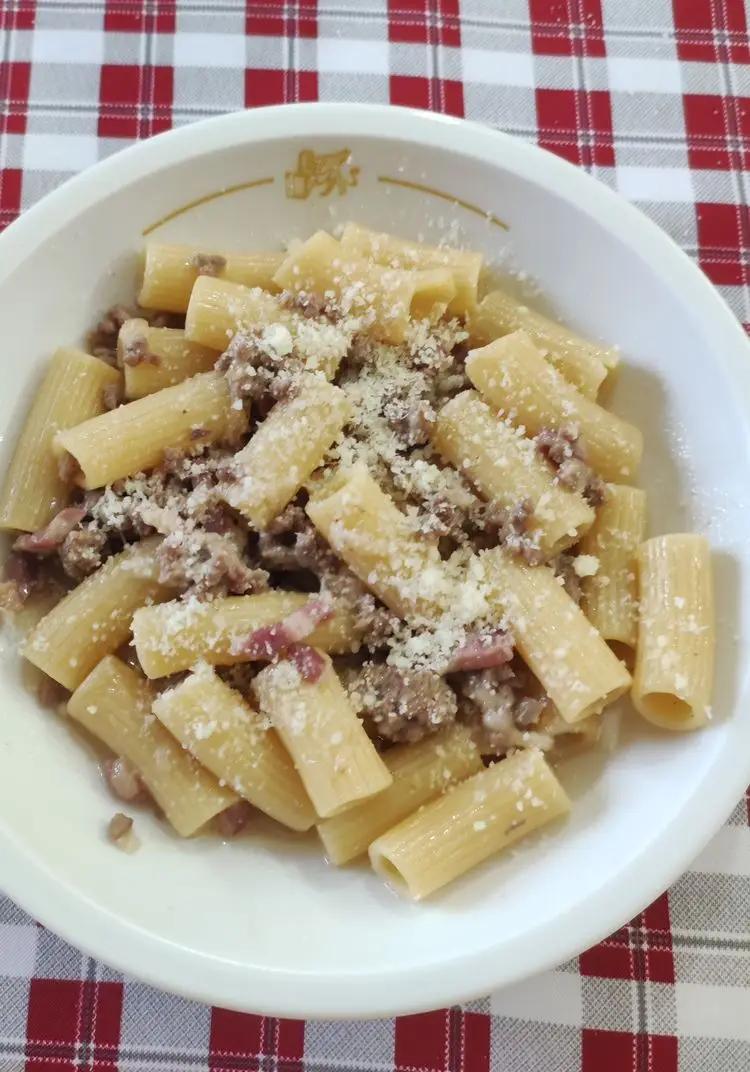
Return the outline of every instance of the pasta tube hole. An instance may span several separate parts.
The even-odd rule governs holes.
[[[372,868],[399,894],[412,896],[408,883],[398,867],[385,855],[380,851],[372,847],[369,854]]]
[[[692,719],[694,712],[690,704],[671,693],[663,692],[651,692],[643,695],[641,699],[641,706],[649,716],[665,724],[670,723],[678,723]]]

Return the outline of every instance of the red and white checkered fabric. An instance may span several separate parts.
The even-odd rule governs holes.
[[[0,0],[0,228],[66,177],[139,138],[225,111],[285,101],[346,100],[389,102],[467,116],[535,142],[586,168],[648,212],[700,265],[750,330],[750,19],[743,0],[207,0]],[[0,896],[0,1072],[89,1070],[132,1072],[330,1072],[676,1072],[746,1072],[750,1067],[750,796],[684,877],[641,916],[574,962],[466,1007],[370,1023],[308,1023],[240,1015],[170,997],[98,965],[37,925]]]

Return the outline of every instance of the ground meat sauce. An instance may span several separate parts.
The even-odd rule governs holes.
[[[44,562],[33,555],[11,551],[5,562],[3,570],[3,579],[0,583],[0,609],[10,612],[16,612],[24,605],[30,596],[44,586]]]
[[[191,256],[190,265],[196,269],[199,275],[217,277],[226,267],[227,261],[224,256],[217,254],[208,254],[199,252]]]
[[[532,683],[531,674],[522,667],[514,664],[465,674],[453,679],[459,696],[463,717],[473,726],[478,744],[484,755],[503,756],[509,749],[525,745],[523,734],[535,725],[549,701],[545,696],[529,695]]]
[[[585,446],[581,440],[578,426],[572,423],[563,425],[556,429],[544,428],[535,439],[537,451],[543,457],[557,470],[557,478],[560,484],[580,493],[593,506],[601,505],[606,497],[606,483],[587,465]]]
[[[149,473],[118,481],[102,491],[87,492],[79,506],[64,509],[40,532],[20,537],[24,549],[46,555],[56,553],[65,573],[77,582],[96,571],[107,558],[135,540],[154,534],[165,536],[156,553],[160,581],[203,598],[224,594],[243,594],[264,590],[268,584],[268,573],[247,554],[250,538],[249,530],[220,497],[219,484],[225,479],[231,452],[212,447],[194,455],[174,450],[168,451],[163,464]],[[206,437],[197,428],[196,442]]]
[[[76,580],[81,580],[95,571],[102,563],[108,539],[106,532],[96,529],[76,528],[67,535],[59,550],[59,556],[64,570],[67,575]]]
[[[249,803],[241,800],[219,813],[214,820],[216,828],[221,837],[229,839],[235,837],[245,829],[253,817],[253,809]]]
[[[269,570],[287,571],[307,571],[314,575],[322,591],[328,594],[334,602],[352,614],[354,630],[364,644],[373,649],[383,646],[395,628],[396,618],[372,594],[356,575],[337,558],[309,520],[300,505],[289,505],[260,536],[258,542],[259,562]]]
[[[279,300],[282,307],[299,314],[306,319],[318,319],[323,318],[333,321],[339,319],[340,313],[335,304],[318,295],[304,292],[294,292],[286,290],[279,295]]]
[[[575,571],[574,565],[576,560],[574,555],[563,553],[555,558],[552,563],[555,573],[562,580],[563,586],[570,597],[579,605],[583,595],[583,591],[581,585],[581,579]]]
[[[184,327],[184,316],[157,310],[142,310],[136,307],[119,304],[113,306],[106,312],[87,336],[86,342],[87,352],[113,366],[117,366],[117,343],[120,330],[127,320],[138,318],[145,319],[151,327],[171,327],[180,328]]]
[[[117,341],[120,329],[125,322],[137,315],[137,311],[133,308],[122,305],[115,305],[107,311],[87,337],[88,352],[114,366],[117,362]]]
[[[161,363],[159,356],[149,351],[146,337],[142,335],[138,335],[128,341],[126,345],[122,348],[121,359],[122,364],[129,367],[136,367],[143,364],[147,364],[157,366]]]
[[[268,346],[263,346],[260,333],[237,333],[218,361],[215,368],[225,374],[232,399],[238,401],[250,400],[265,413],[276,402],[293,396],[304,365],[300,358],[289,355],[282,357],[273,354]]]
[[[408,398],[395,398],[388,402],[384,408],[384,415],[390,427],[406,447],[422,446],[428,443],[436,418],[435,410],[427,398],[420,398],[415,401]]]
[[[241,595],[265,590],[268,586],[268,574],[264,569],[250,567],[243,558],[242,551],[230,534],[219,534],[196,529],[188,535],[167,536],[156,551],[160,582],[175,588],[188,589],[200,598],[221,594]]]
[[[368,662],[358,671],[351,673],[347,680],[347,686],[354,705],[371,735],[389,743],[412,743],[454,721],[458,710],[456,696],[444,678],[433,672],[400,670],[382,663]]]
[[[123,401],[123,393],[120,383],[110,383],[105,385],[102,391],[102,402],[105,410],[112,410],[117,408]]]
[[[449,492],[440,492],[433,496],[424,498],[420,502],[419,531],[428,538],[447,538],[455,545],[471,544],[478,551],[502,545],[531,564],[537,564],[543,560],[532,526],[533,505],[529,499],[520,500],[511,510],[496,503],[486,503],[470,492],[458,496]]]

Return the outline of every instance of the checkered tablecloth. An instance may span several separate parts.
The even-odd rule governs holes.
[[[653,216],[703,269],[750,330],[750,19],[743,0],[226,0],[0,0],[0,228],[70,175],[139,138],[225,111],[285,101],[358,100],[428,108],[478,120],[540,144],[589,170]],[[370,1023],[306,1023],[230,1013],[167,996],[92,961],[47,932],[0,895],[0,1070],[161,1072],[254,1070],[288,1072],[484,1072],[738,1072],[750,1069],[750,796],[682,879],[643,914],[576,961],[466,1007]]]

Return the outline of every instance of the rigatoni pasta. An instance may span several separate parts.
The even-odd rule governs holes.
[[[104,316],[92,337],[95,357],[73,350],[57,351],[18,445],[0,504],[0,526],[15,533],[0,589],[0,604],[30,628],[21,651],[40,691],[72,690],[69,714],[115,753],[103,766],[107,787],[131,810],[150,796],[183,837],[207,830],[231,838],[247,825],[250,868],[257,810],[299,835],[319,839],[329,860],[340,867],[368,853],[375,871],[415,899],[431,895],[479,863],[569,811],[566,791],[549,766],[576,750],[612,745],[613,704],[630,690],[636,710],[661,729],[693,729],[709,720],[715,642],[710,554],[703,538],[682,534],[645,539],[646,495],[632,485],[643,449],[640,431],[594,400],[618,355],[520,304],[501,289],[481,295],[481,253],[406,240],[349,222],[338,239],[322,230],[279,251],[233,254],[212,246],[148,244],[138,310],[121,304]],[[107,831],[118,846],[134,819],[118,811]]]
[[[225,492],[227,502],[248,520],[254,529],[263,530],[283,509],[322,462],[326,452],[341,432],[349,413],[349,405],[345,393],[318,375],[305,375],[293,397],[276,405],[246,446],[234,456],[232,478]]]
[[[167,599],[174,594],[173,589],[160,581],[155,555],[159,540],[154,537],[129,547],[111,558],[98,570],[71,591],[42,618],[27,638],[22,649],[24,657],[67,689],[75,689],[104,656],[115,652],[129,637],[134,613],[141,607]]]
[[[305,680],[293,663],[283,662],[263,669],[253,683],[261,710],[268,716],[291,756],[318,815],[323,819],[336,815],[357,802],[380,793],[392,783],[393,777],[365,733],[328,658],[321,656],[326,666],[315,681]]]
[[[199,440],[206,444],[221,441],[234,442],[246,426],[245,410],[234,408],[225,379],[217,373],[207,371],[184,382],[149,395],[58,433],[55,438],[55,447],[59,452],[71,455],[80,469],[79,483],[87,489],[102,487],[124,477],[158,465],[163,459],[167,449],[185,449]]]
[[[484,499],[510,508],[527,499],[532,507],[530,526],[541,553],[546,558],[576,543],[594,522],[594,511],[581,495],[560,485],[549,468],[537,454],[532,443],[508,423],[496,417],[475,391],[467,391],[454,397],[439,413],[432,435],[432,441],[441,455],[472,482]]]
[[[79,350],[61,347],[54,354],[47,373],[35,397],[6,475],[0,500],[0,528],[21,530],[31,532],[45,525],[66,502],[70,493],[70,484],[60,475],[58,460],[51,447],[57,433],[103,413],[106,408],[104,393],[107,387],[118,389],[122,381],[121,374],[101,361]]]
[[[645,533],[646,519],[646,496],[642,489],[614,484],[609,486],[606,499],[597,512],[596,521],[581,541],[580,554],[590,556],[593,572],[582,580],[582,608],[588,618],[606,640],[631,648],[635,648],[638,625],[638,599],[637,552]]]
[[[647,540],[638,549],[640,612],[632,695],[635,707],[644,718],[662,728],[672,730],[691,730],[703,726],[711,717],[710,705],[715,639],[714,601],[710,549],[706,538],[692,534],[672,534]]]
[[[366,318],[368,326],[385,341],[398,343],[403,341],[408,324],[412,301],[417,288],[415,273],[394,269],[384,268],[373,262],[353,256],[325,231],[318,231],[305,242],[291,249],[274,276],[275,285],[295,293],[313,293],[336,299],[346,313]]]
[[[216,351],[187,340],[183,330],[169,327],[151,327],[143,318],[131,318],[121,326],[118,337],[118,362],[123,371],[125,396],[129,400],[134,400],[179,383],[199,373],[211,371],[219,355]]]
[[[335,864],[342,865],[366,853],[370,844],[379,836],[425,804],[482,768],[481,755],[468,730],[461,726],[453,726],[412,745],[399,745],[385,752],[383,759],[393,779],[392,784],[372,799],[365,800],[318,824],[317,829],[329,860]]]
[[[532,567],[519,563],[501,549],[484,552],[481,559],[491,599],[505,618],[520,654],[542,684],[562,717],[568,722],[574,723],[600,711],[624,693],[630,685],[630,675],[560,584],[551,569],[544,566]]]
[[[237,794],[282,824],[298,831],[308,830],[316,822],[316,815],[295,768],[273,729],[239,694],[220,679],[211,668],[205,665],[174,687],[160,694],[153,702],[152,709],[158,719],[192,756]]]
[[[642,435],[638,429],[582,395],[547,363],[526,332],[516,331],[481,348],[471,351],[466,362],[467,375],[477,390],[491,405],[533,436],[545,429],[575,424],[584,444],[588,462],[606,480],[626,482],[635,476],[642,453]]]
[[[483,346],[499,338],[520,330],[524,331],[553,366],[586,397],[594,399],[607,375],[619,363],[616,349],[599,346],[579,336],[569,328],[554,321],[519,301],[502,289],[495,289],[484,297],[472,314],[470,324],[472,343],[476,346]]]
[[[441,612],[450,596],[450,584],[436,548],[419,540],[405,517],[372,478],[361,463],[348,470],[338,470],[322,485],[313,489],[306,513],[337,554],[385,604],[402,617],[433,617]]]
[[[485,860],[550,822],[565,815],[570,810],[570,801],[540,752],[530,749],[518,752],[468,779],[400,823],[372,843],[368,852],[373,867],[397,891],[419,900],[439,889]]]
[[[246,253],[219,252],[195,246],[169,245],[152,242],[146,245],[143,281],[138,300],[142,307],[179,313],[186,312],[194,284],[199,277],[217,278],[253,288],[258,287],[268,290],[273,288],[273,276],[283,258],[281,253],[269,251]]]
[[[376,263],[393,268],[419,270],[442,268],[447,269],[452,277],[455,291],[447,306],[448,315],[462,316],[471,311],[476,304],[479,279],[483,258],[479,253],[409,241],[390,234],[376,232],[352,223],[347,223],[340,238],[342,248],[362,259],[371,259]]]
[[[66,705],[69,715],[110,748],[115,755],[126,758],[138,770],[140,777],[172,826],[180,836],[190,837],[217,815],[237,802],[238,796],[231,788],[222,785],[190,756],[152,715],[153,695],[147,682],[133,669],[111,654],[102,659],[76,689]]]
[[[300,611],[309,603],[310,596],[300,592],[274,590],[253,595],[218,598],[205,602],[194,600],[173,603],[162,608],[156,605],[144,606],[134,614],[132,621],[133,638],[140,663],[149,678],[166,677],[187,669],[202,659],[213,665],[228,666],[247,661],[249,657],[241,643],[257,630],[279,624],[295,612]],[[332,617],[320,623],[306,639],[323,650],[337,654],[348,653],[360,647],[356,624],[351,614],[338,610]]]
[[[289,318],[276,297],[257,287],[250,288],[237,283],[211,276],[200,276],[193,286],[186,314],[185,327],[186,338],[192,342],[220,352],[224,351],[235,334],[244,330],[251,330],[278,323],[285,323]]]

